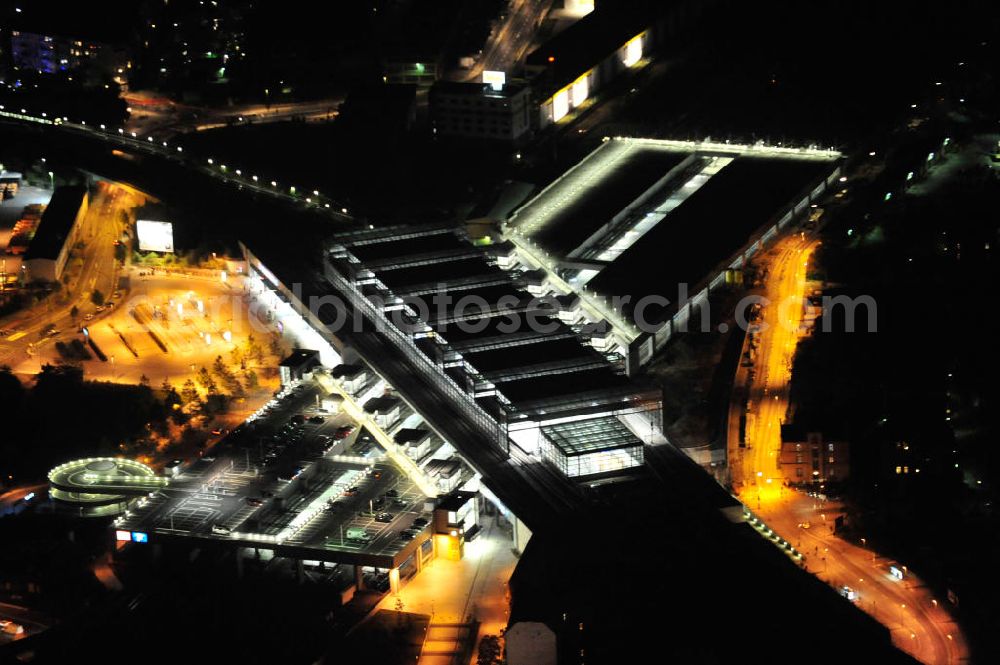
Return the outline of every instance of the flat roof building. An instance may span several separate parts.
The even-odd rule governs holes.
[[[439,81],[432,88],[430,94],[430,107],[434,131],[439,136],[468,138],[509,143],[515,145],[522,143],[530,136],[533,112],[531,90],[524,82],[512,81],[498,87],[486,83]]]
[[[622,138],[607,139],[593,152],[514,213],[503,225],[504,237],[518,248],[517,270],[546,270],[545,289],[564,304],[563,319],[612,327],[604,341],[621,357],[630,375],[648,363],[674,332],[682,330],[713,289],[741,281],[745,264],[791,222],[800,217],[840,175],[841,154],[832,150],[718,143]]]
[[[37,230],[24,256],[24,263],[27,268],[30,281],[41,281],[56,282],[61,278],[70,250],[79,237],[81,224],[88,211],[89,198],[86,188],[79,186],[64,186],[56,189],[40,220]]]
[[[309,374],[314,369],[320,366],[319,355],[318,351],[303,349],[293,349],[289,355],[280,362],[279,367],[279,372],[282,385],[286,385],[289,383],[300,380]]]
[[[640,428],[659,428],[660,389],[627,379],[617,365],[593,348],[586,333],[559,321],[559,302],[541,302],[523,289],[518,272],[499,270],[489,252],[470,243],[461,230],[446,226],[413,226],[351,232],[336,236],[328,254],[328,279],[341,292],[388,323],[407,353],[428,368],[428,379],[438,383],[469,409],[468,419],[480,425],[496,447],[508,452],[512,443],[525,452],[538,451],[543,441],[539,426],[563,418],[633,418]]]

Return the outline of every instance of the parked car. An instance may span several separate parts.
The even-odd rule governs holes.
[[[390,523],[394,518],[393,514],[386,512],[380,512],[374,517],[375,521],[382,523]]]

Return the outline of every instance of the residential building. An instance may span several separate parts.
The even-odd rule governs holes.
[[[792,484],[815,484],[847,480],[850,471],[848,442],[825,440],[821,432],[806,432],[792,425],[784,425],[782,429],[782,441],[779,461],[783,476]]]

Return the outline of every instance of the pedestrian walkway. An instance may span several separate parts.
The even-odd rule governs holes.
[[[479,624],[478,630],[473,636],[472,662],[475,662],[475,647],[483,635],[498,635],[506,625],[509,614],[508,583],[517,561],[508,527],[497,524],[495,516],[482,519],[482,531],[477,539],[465,545],[465,557],[462,561],[433,560],[401,589],[399,595],[404,611],[430,615],[432,626],[440,626],[427,639],[435,638],[432,651],[446,650],[437,638],[447,638],[449,624],[453,633],[458,627],[475,622]],[[378,609],[397,610],[396,597],[389,593],[380,603]],[[451,662],[437,660],[426,663]]]

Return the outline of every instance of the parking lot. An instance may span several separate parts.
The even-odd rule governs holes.
[[[202,459],[181,466],[171,485],[147,500],[119,523],[117,528],[147,532],[152,543],[160,536],[195,536],[238,545],[297,552],[302,558],[389,568],[406,558],[429,537],[429,513],[425,495],[406,474],[386,457],[385,452],[364,428],[360,428],[344,413],[327,413],[322,407],[325,393],[319,385],[311,382],[281,394],[228,436]]]

